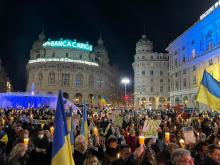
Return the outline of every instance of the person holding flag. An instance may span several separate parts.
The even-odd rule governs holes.
[[[54,136],[52,146],[52,156],[51,165],[59,165],[63,164],[68,165],[75,165],[72,154],[71,146],[70,142],[70,138],[67,125],[66,116],[64,109],[63,99],[61,89],[59,92],[58,98],[56,111],[55,116],[55,125]]]

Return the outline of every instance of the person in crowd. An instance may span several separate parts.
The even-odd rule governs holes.
[[[195,164],[197,164],[204,160],[205,157],[208,151],[208,143],[204,141],[200,142],[196,145],[194,149],[193,154],[192,154],[195,160]]]
[[[175,150],[174,150],[171,155],[171,164],[174,165],[194,165],[194,160],[191,156],[191,155],[190,151],[185,149],[180,148]]]
[[[107,139],[106,147],[106,151],[104,156],[103,163],[105,165],[111,165],[111,163],[117,159],[118,148],[118,144],[117,144],[118,142],[116,137],[112,135]]]
[[[112,161],[112,165],[130,165],[135,164],[135,160],[134,156],[131,151],[131,147],[130,146],[125,144],[126,145],[121,145],[120,148],[119,153],[117,155],[118,159],[113,162]]]
[[[171,165],[171,163],[170,158],[171,154],[174,150],[179,148],[177,144],[175,143],[169,143],[164,149],[163,151],[159,153],[156,157],[158,165]]]
[[[199,165],[220,165],[220,147],[216,145],[212,144],[213,145],[209,145],[208,148],[208,152],[207,156],[203,159],[204,160],[200,162]]]
[[[19,144],[15,145],[10,154],[8,160],[8,165],[25,165],[26,163],[26,159],[25,154],[27,150],[28,146],[26,144],[22,143],[17,143]]]
[[[136,139],[136,134],[134,129],[130,129],[129,133],[126,137],[125,135],[126,144],[128,144],[131,148],[131,152],[134,152],[135,148],[137,144],[135,143],[137,142]]]
[[[73,156],[75,163],[75,165],[83,165],[83,163],[85,159],[85,155],[87,148],[87,146],[85,138],[83,135],[78,135],[75,140],[75,146]]]
[[[89,154],[85,156],[85,159],[83,165],[101,165],[101,164],[96,156],[91,154]]]

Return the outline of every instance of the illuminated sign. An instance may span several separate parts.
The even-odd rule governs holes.
[[[48,47],[63,48],[73,48],[71,49],[75,48],[84,50],[88,51],[92,51],[92,45],[88,44],[88,42],[84,43],[77,42],[76,40],[71,41],[73,40],[49,40],[43,44],[43,47]]]
[[[208,15],[214,10],[218,7],[220,6],[220,0],[217,2],[211,7],[203,14],[200,16],[200,20],[204,19],[207,15]]]
[[[29,64],[41,62],[67,62],[76,63],[90,65],[94,66],[98,66],[98,63],[86,61],[80,60],[76,60],[65,58],[40,58],[33,60],[29,60]]]

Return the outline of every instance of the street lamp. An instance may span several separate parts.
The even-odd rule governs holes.
[[[126,85],[130,83],[130,80],[128,78],[124,78],[121,80],[121,84],[122,82],[125,86],[125,98],[126,96]]]

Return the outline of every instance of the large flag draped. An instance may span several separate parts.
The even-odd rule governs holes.
[[[219,82],[211,76],[212,75],[205,70],[203,74],[203,78],[202,78],[198,94],[197,99],[197,101],[203,103],[207,105],[214,110],[216,110],[220,111],[220,82]]]
[[[58,98],[56,111],[55,118],[55,129],[52,147],[52,159],[51,164],[54,165],[59,165],[63,164],[68,165],[75,165],[72,154],[70,140],[67,125],[66,119],[66,115],[64,109],[62,93],[60,90],[59,92]]]
[[[83,135],[84,135],[84,136],[86,140],[87,145],[88,143],[88,127],[87,116],[88,118],[87,113],[87,107],[84,101],[83,108],[83,118],[81,124],[80,134]]]

